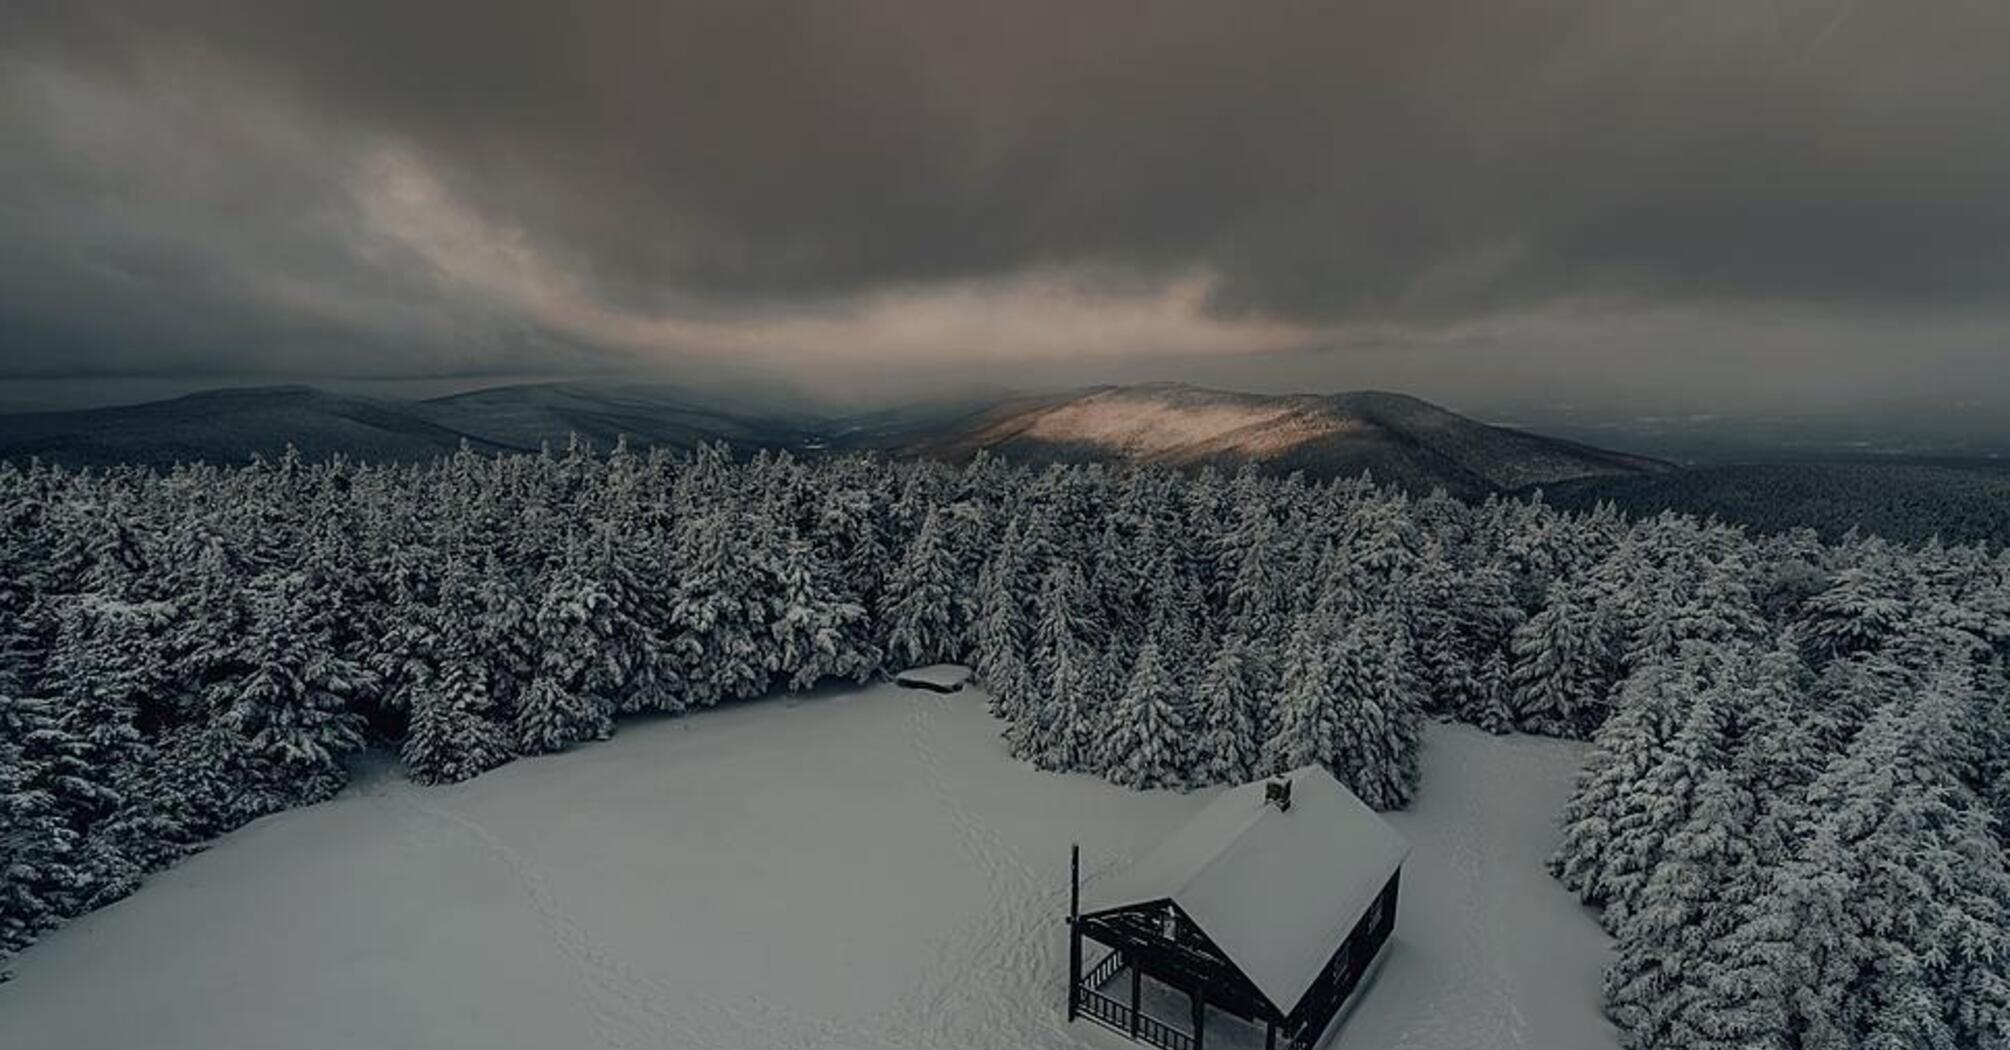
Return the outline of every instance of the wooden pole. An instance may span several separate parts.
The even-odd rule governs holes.
[[[1070,907],[1068,919],[1070,947],[1069,968],[1069,987],[1067,997],[1067,1020],[1071,1022],[1076,1019],[1078,1013],[1082,975],[1082,955],[1080,926],[1079,869],[1079,844],[1071,844],[1071,882]]]
[[[1129,966],[1131,974],[1130,995],[1130,1014],[1129,1033],[1134,1041],[1138,1036],[1141,1023],[1141,972],[1135,960],[1126,958],[1126,962]]]
[[[1276,1038],[1277,1028],[1275,1020],[1270,1020],[1266,1026],[1265,1050],[1276,1050]]]
[[[1202,1050],[1204,1038],[1205,1004],[1204,993],[1202,989],[1196,988],[1190,993],[1192,1010],[1193,1038],[1193,1044],[1194,1050]]]

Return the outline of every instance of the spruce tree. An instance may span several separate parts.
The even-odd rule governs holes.
[[[1647,772],[1625,794],[1611,823],[1611,833],[1603,848],[1605,857],[1599,876],[1588,892],[1607,906],[1600,918],[1610,931],[1620,929],[1643,900],[1647,885],[1664,857],[1668,841],[1688,823],[1694,811],[1696,794],[1704,782],[1726,765],[1725,746],[1726,714],[1718,687],[1710,687],[1693,697],[1681,726]]]
[[[1088,639],[1087,594],[1071,563],[1061,562],[1050,569],[1040,593],[1032,668],[1036,692],[1021,728],[1013,734],[1015,751],[1043,768],[1066,771],[1092,769],[1098,740],[1101,674],[1096,664],[1100,657]]]
[[[883,618],[887,628],[887,653],[894,662],[904,666],[929,664],[960,656],[954,606],[957,583],[955,562],[945,537],[942,515],[932,508],[928,510],[903,559],[888,581]]]
[[[1030,571],[1019,518],[1015,517],[1009,523],[1005,534],[980,575],[978,589],[978,619],[975,632],[974,658],[977,675],[990,687],[998,713],[1008,718],[1017,717],[1016,705],[1025,670],[1030,635],[1024,610],[1029,599]]]
[[[1160,656],[1157,642],[1147,640],[1141,648],[1128,684],[1114,711],[1102,765],[1107,777],[1117,783],[1141,789],[1182,786],[1186,780],[1183,755],[1185,727],[1175,704],[1172,683]]]
[[[1253,778],[1264,753],[1257,718],[1258,697],[1246,640],[1232,633],[1223,639],[1199,680],[1195,700],[1199,718],[1194,745],[1193,779],[1200,784],[1241,784]]]
[[[1293,626],[1290,643],[1286,647],[1274,722],[1263,752],[1263,771],[1271,774],[1289,771],[1316,762],[1324,764],[1345,781],[1352,771],[1334,767],[1334,739],[1339,718],[1340,699],[1334,685],[1327,649],[1310,615],[1299,617]]]
[[[349,707],[348,699],[368,680],[368,672],[345,654],[335,650],[326,626],[318,622],[312,611],[318,596],[309,590],[309,582],[297,573],[280,571],[260,580],[254,599],[255,616],[245,650],[249,668],[244,677],[223,688],[225,719],[265,758],[289,773],[290,793],[305,801],[328,797],[345,779],[338,759],[362,744],[362,718]]]
[[[73,911],[87,884],[79,866],[80,839],[55,791],[56,764],[68,760],[73,746],[55,723],[46,703],[0,693],[0,817],[0,889],[0,958],[22,948]]]
[[[777,661],[775,670],[785,676],[790,690],[803,690],[826,678],[847,678],[862,683],[882,662],[869,634],[870,624],[865,608],[841,597],[826,579],[826,573],[812,545],[802,539],[788,542],[780,572],[780,596],[773,623]]]
[[[514,721],[515,746],[528,755],[561,750],[576,742],[603,738],[611,732],[617,674],[605,642],[612,614],[608,596],[587,573],[581,552],[574,548],[548,581],[536,614],[535,627],[539,647],[536,668],[528,689],[518,697]]]
[[[458,645],[450,649],[441,668],[424,691],[415,696],[401,754],[414,779],[421,783],[443,783],[464,780],[508,761],[512,756],[512,734],[501,720],[495,698],[490,694],[488,669],[481,660]]]
[[[1754,800],[1724,769],[1714,769],[1697,788],[1689,821],[1667,841],[1662,862],[1655,866],[1637,907],[1617,924],[1618,962],[1605,978],[1606,1007],[1635,1050],[1688,1047],[1703,1037],[1694,1005],[1702,1001],[1719,941],[1733,933],[1740,915],[1751,906],[1763,884],[1756,866],[1760,863],[1752,841],[1756,817]]]
[[[1514,726],[1514,716],[1511,704],[1512,691],[1508,662],[1504,649],[1496,648],[1489,651],[1481,664],[1474,690],[1460,714],[1462,720],[1496,735],[1512,732]]]
[[[712,508],[693,508],[696,513],[679,521],[676,530],[676,580],[671,599],[665,636],[676,656],[691,707],[708,707],[721,701],[756,696],[767,686],[766,645],[773,632],[768,617],[773,602],[755,591],[753,576],[735,538],[745,525]]]
[[[1701,683],[1699,663],[1694,659],[1679,663],[1650,665],[1629,679],[1621,689],[1617,712],[1600,727],[1562,816],[1563,840],[1549,862],[1553,875],[1588,904],[1604,904],[1607,892],[1606,869],[1613,861],[1612,844],[1637,788],[1651,774],[1670,739],[1675,735]]]
[[[1515,631],[1512,641],[1513,662],[1511,674],[1517,722],[1524,729],[1542,734],[1578,738],[1586,737],[1602,718],[1604,679],[1609,653],[1596,610],[1585,604],[1574,588],[1560,583],[1551,587],[1548,604]]]

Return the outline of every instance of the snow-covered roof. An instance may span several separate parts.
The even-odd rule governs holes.
[[[1264,780],[1225,791],[1150,853],[1102,884],[1085,888],[1085,914],[1167,898],[1177,904],[1280,1010],[1292,1010],[1410,851],[1409,843],[1320,765],[1310,765],[1284,774],[1291,782],[1291,807],[1284,811],[1265,801]]]
[[[967,665],[947,663],[940,663],[904,670],[895,675],[895,684],[911,688],[924,688],[946,693],[960,691],[973,674]]]

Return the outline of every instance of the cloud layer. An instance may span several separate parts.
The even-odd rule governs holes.
[[[1905,352],[2010,379],[1976,356],[2010,330],[2010,6],[1964,0],[1374,0],[1260,3],[1141,0],[658,0],[557,5],[526,0],[156,0],[78,4],[28,0],[0,18],[0,291],[0,375],[261,370],[299,374],[583,369],[722,358],[815,371],[963,366],[1067,373],[1085,361],[1386,359],[1407,345],[1456,374],[1475,330],[1512,335],[1484,352],[1556,360],[1544,338],[1585,345],[1547,371],[1609,385],[1656,373],[1677,329],[1734,349],[1760,383],[1790,397],[1816,331],[1840,374],[1887,382]]]

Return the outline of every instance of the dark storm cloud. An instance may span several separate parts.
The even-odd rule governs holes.
[[[7,231],[36,249],[5,263],[0,333],[45,331],[64,356],[159,328],[184,344],[384,357],[387,344],[485,360],[544,354],[622,325],[553,332],[574,302],[525,322],[490,297],[443,292],[431,280],[468,253],[464,222],[413,247],[361,235],[355,174],[388,149],[431,182],[425,193],[509,234],[476,267],[509,297],[549,282],[525,272],[563,273],[597,309],[701,316],[794,311],[894,290],[1058,271],[1150,284],[1206,273],[1208,314],[1320,329],[1348,324],[1440,325],[1562,308],[1709,307],[1996,313],[2010,281],[2010,6],[1973,0],[1360,0],[1354,2],[678,0],[560,4],[522,0],[139,0],[28,5],[1,27],[0,57],[44,95],[0,109],[0,131],[32,156],[0,161]],[[180,93],[214,108],[141,144],[87,141],[97,155],[65,147],[89,97],[149,132]],[[75,187],[79,170],[110,188]]]

